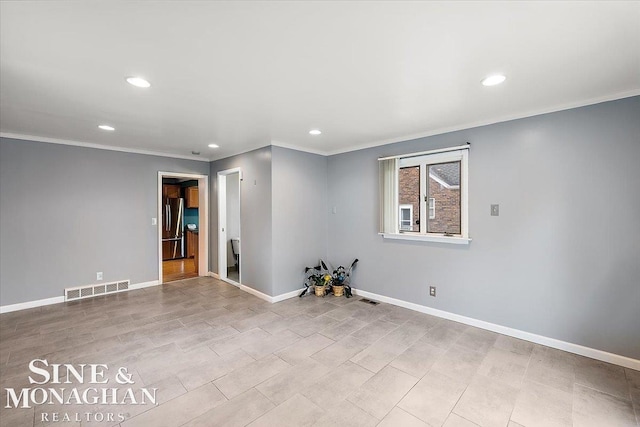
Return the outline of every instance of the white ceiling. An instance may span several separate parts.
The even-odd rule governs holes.
[[[640,2],[231,2],[179,1],[78,2],[0,2],[0,132],[5,136],[29,136],[42,140],[78,142],[191,157],[191,150],[202,152],[200,158],[216,159],[272,144],[328,154],[607,100],[640,94]],[[480,85],[480,79],[496,71],[508,75],[505,84],[490,88]],[[125,76],[142,75],[153,84],[148,90],[126,84]],[[96,125],[104,123],[117,127],[115,132],[100,131]],[[323,130],[317,138],[307,133],[312,127]],[[216,151],[206,147],[210,142],[221,145]]]

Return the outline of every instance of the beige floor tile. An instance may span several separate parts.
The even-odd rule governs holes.
[[[534,348],[534,344],[530,342],[507,336],[503,335],[499,335],[494,343],[494,347],[514,353],[527,356],[530,356]]]
[[[473,327],[469,327],[459,338],[456,342],[457,345],[479,352],[487,353],[495,344],[499,334],[489,331]]]
[[[393,323],[380,320],[378,320],[373,322],[351,334],[353,336],[364,343],[371,344],[386,335],[390,332],[398,328],[398,325]]]
[[[573,425],[576,427],[600,427],[604,426],[611,427],[627,427],[637,425],[637,423],[631,402],[605,393],[576,384],[574,387],[573,402]]]
[[[384,308],[387,308],[387,313],[380,319],[400,325],[413,318],[418,314],[415,311],[400,307],[390,305]]]
[[[478,370],[478,374],[486,376],[490,378],[496,379],[516,387],[520,387],[527,368],[530,356],[512,352],[498,348],[491,348],[482,362]]]
[[[214,383],[227,398],[231,399],[241,394],[291,366],[273,354],[264,358],[251,363],[233,371],[221,378],[214,381]]]
[[[471,382],[454,408],[453,412],[462,417],[484,427],[501,427],[507,424],[514,407],[516,399],[518,393],[518,389],[496,380],[491,379],[477,374]]]
[[[441,426],[447,418],[462,394],[465,390],[466,384],[446,376],[436,371],[431,371],[423,377],[399,403],[398,407],[411,414],[417,417],[431,426]]]
[[[339,307],[338,305],[333,304],[329,302],[326,302],[322,304],[316,304],[307,308],[304,313],[312,317],[317,317],[322,315],[326,313]]]
[[[419,419],[405,411],[395,406],[384,418],[378,425],[378,427],[429,427],[428,425]]]
[[[532,382],[525,382],[520,392],[510,419],[524,426],[572,427],[572,411],[573,397],[572,393],[568,393],[548,386]]]
[[[311,317],[305,312],[309,318],[306,322],[294,323],[289,325],[288,329],[297,334],[303,337],[307,337],[331,326],[338,323],[339,321],[335,319],[331,318],[327,316],[320,316],[316,318]]]
[[[461,327],[461,324],[449,321],[443,321],[429,330],[421,340],[439,348],[448,349],[459,339],[466,327]]]
[[[348,318],[321,330],[320,333],[321,334],[335,341],[336,341],[359,330],[368,325],[368,323],[358,319]]]
[[[565,369],[556,369],[549,367],[544,363],[538,360],[531,359],[525,375],[525,380],[539,383],[567,392],[572,393],[575,380],[575,376],[573,370],[569,371]]]
[[[432,369],[464,383],[468,383],[476,373],[480,366],[486,354],[481,353],[459,346],[456,344],[449,349],[444,355],[433,364]]]
[[[534,344],[534,349],[533,349],[530,363],[539,365],[557,372],[562,372],[565,376],[573,378],[575,374],[576,356],[566,352],[552,348]]]
[[[223,355],[239,349],[246,345],[250,345],[256,341],[259,341],[271,337],[272,335],[258,328],[257,328],[241,333],[232,337],[219,340],[211,344],[209,347],[219,355]]]
[[[251,427],[270,427],[274,426],[285,427],[302,427],[311,426],[325,413],[322,409],[300,394],[296,394],[288,400],[260,417],[250,424]]]
[[[275,404],[279,405],[286,401],[296,394],[303,391],[329,372],[332,369],[312,359],[307,360],[285,370],[275,375],[255,387],[259,391]]]
[[[255,389],[251,389],[231,400],[227,401],[215,408],[184,424],[185,427],[243,427],[255,420],[275,407],[268,399]]]
[[[106,363],[112,369],[125,366],[134,376],[136,387],[156,387],[159,406],[111,406],[105,409],[126,413],[126,426],[137,425],[246,425],[262,417],[260,423],[274,424],[282,421],[306,425],[305,411],[315,405],[322,410],[312,418],[315,425],[371,426],[381,421],[373,415],[384,416],[380,425],[465,426],[504,422],[510,398],[515,399],[508,427],[520,427],[565,425],[636,426],[640,415],[640,372],[624,368],[383,303],[373,306],[354,299],[309,296],[270,304],[218,280],[202,277],[124,293],[0,315],[0,399],[6,400],[6,388],[28,387],[28,362],[36,357],[75,363]],[[46,411],[106,412],[104,407],[89,404],[79,408],[42,406],[28,410],[0,409],[0,425],[30,425]],[[409,383],[423,377],[393,406],[405,384],[383,377],[391,372]],[[36,426],[61,425],[52,421],[38,422]],[[82,424],[109,427],[111,423]],[[222,390],[234,397],[228,401]],[[64,423],[70,427],[81,423]],[[90,385],[79,385],[81,391]]]
[[[5,409],[4,407],[7,401],[3,400],[0,411],[0,426],[33,426],[34,424],[35,411],[33,407],[29,408],[11,408]],[[64,427],[68,427],[67,423]],[[2,397],[6,400],[6,397]]]
[[[307,322],[313,318],[302,313],[298,313],[290,317],[282,317],[279,319],[263,325],[259,328],[272,334],[283,330],[288,329],[295,325],[303,325]]]
[[[390,340],[386,337],[377,341],[352,357],[350,360],[371,371],[372,372],[377,373],[391,362],[406,350],[407,345],[400,345]]]
[[[272,322],[282,319],[282,317],[275,313],[267,311],[266,312],[249,317],[237,320],[232,322],[230,326],[239,331],[242,332],[271,323]]]
[[[313,426],[316,427],[373,427],[379,424],[379,420],[350,402],[345,400],[339,401],[332,399],[328,404],[322,407],[323,414]]]
[[[442,427],[478,427],[478,425],[470,421],[465,419],[454,413],[451,413]]]
[[[255,361],[254,359],[241,349],[220,356],[216,355],[209,360],[198,365],[195,364],[175,373],[187,390],[193,390],[207,383],[215,380],[231,372]]]
[[[364,310],[364,307],[361,303],[356,306],[350,306],[345,305],[335,309],[327,313],[326,316],[330,317],[338,321],[342,321],[348,318],[353,317],[356,313]]]
[[[416,383],[418,379],[407,374],[393,367],[386,367],[379,372],[346,399],[355,404],[368,413],[379,419],[383,419]]]
[[[640,371],[627,368],[625,368],[625,373],[627,380],[627,382],[630,388],[635,389],[633,388],[640,390]]]
[[[255,359],[259,359],[272,354],[300,340],[302,338],[293,332],[288,330],[283,330],[267,337],[261,339],[257,339],[250,342],[243,343],[242,348],[248,354]]]
[[[168,427],[175,426],[180,426],[189,420],[194,418],[227,401],[219,390],[212,384],[208,384],[198,389],[194,390],[179,397],[156,407],[133,418],[121,423],[121,427],[140,426]]]
[[[588,358],[576,356],[577,360],[575,367],[575,383],[582,385],[628,400],[630,399],[630,395],[625,372],[623,367],[618,366]]]
[[[336,342],[320,334],[313,334],[298,341],[276,352],[276,355],[290,364],[294,365],[306,360],[310,356]]]
[[[391,362],[390,365],[407,373],[417,378],[420,378],[425,375],[437,360],[444,355],[445,351],[444,349],[436,347],[421,340],[419,340]]]
[[[323,408],[328,402],[344,400],[346,397],[356,390],[372,377],[374,374],[358,365],[346,361],[345,363],[333,369],[326,375],[304,390],[302,394]]]
[[[147,384],[159,381],[180,371],[194,365],[202,364],[215,357],[215,353],[209,347],[199,347],[187,352],[181,350],[173,343],[173,348],[160,352],[152,357],[145,357],[145,353],[141,354],[136,360],[135,364],[130,367],[136,369],[145,383]]]
[[[199,346],[209,345],[216,341],[232,337],[239,334],[237,330],[227,326],[223,326],[225,327],[213,328],[196,333],[191,331],[187,336],[184,336],[184,331],[175,341],[179,348],[185,351],[191,350]]]
[[[348,360],[368,346],[366,344],[350,336],[347,336],[331,345],[316,353],[311,357],[316,360],[329,366],[337,366]]]
[[[388,342],[393,343],[399,346],[407,348],[417,342],[420,338],[424,337],[429,330],[428,324],[419,320],[414,318],[407,321],[385,336],[383,339]],[[421,315],[419,312],[415,314]]]

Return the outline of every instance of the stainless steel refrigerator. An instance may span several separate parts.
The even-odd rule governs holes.
[[[162,223],[163,228],[162,235],[162,246],[163,260],[175,259],[184,257],[184,235],[183,231],[184,203],[184,199],[180,198],[164,198],[164,203]]]

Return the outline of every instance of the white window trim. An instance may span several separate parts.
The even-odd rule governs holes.
[[[425,235],[423,234],[416,234],[415,232],[411,234],[407,233],[400,233],[396,234],[390,233],[377,233],[386,239],[399,240],[420,241],[442,243],[456,244],[463,245],[467,245],[473,240],[470,238],[466,238],[458,236],[449,236],[434,234]]]
[[[468,231],[468,146],[456,147],[455,151],[451,150],[441,151],[435,149],[432,155],[430,152],[416,153],[410,157],[396,156],[388,157],[391,158],[399,158],[398,167],[417,166],[424,163],[424,156],[430,156],[429,164],[450,162],[457,161],[461,161],[461,175],[460,179],[461,191],[461,234],[451,236],[443,234],[429,233],[402,232],[394,233],[379,233],[385,239],[419,241],[468,245],[472,240],[469,236]],[[423,221],[423,216],[428,216],[428,209],[421,209],[421,223],[427,223]],[[421,188],[421,193],[426,195],[426,188]],[[424,187],[426,187],[426,179],[420,180],[425,182]]]

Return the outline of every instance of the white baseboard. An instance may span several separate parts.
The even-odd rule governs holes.
[[[55,297],[44,299],[13,304],[8,305],[0,306],[0,314],[12,312],[26,309],[33,308],[55,304],[62,303],[64,302],[64,296],[58,296],[60,297]]]
[[[640,360],[599,350],[531,333],[484,321],[429,307],[357,289],[352,289],[354,294],[378,301],[387,303],[434,316],[454,321],[487,330],[561,350],[595,359],[640,371]]]
[[[272,303],[276,303],[290,298],[297,297],[301,293],[304,288],[292,291],[282,294],[275,296],[270,296],[264,293],[242,284],[237,284],[234,282],[227,282],[237,287],[241,290],[257,297],[265,301]]]
[[[153,280],[155,281],[141,282],[143,283],[134,284],[129,286],[129,290],[141,289],[160,285],[160,284],[159,280]]]
[[[252,288],[242,284],[239,284],[238,287],[242,290],[263,300],[269,302],[273,302],[272,299],[273,297],[270,296]]]
[[[216,273],[209,271],[207,275],[214,278],[219,279],[219,275]]]
[[[0,314],[12,312],[31,308],[35,308],[55,304],[66,302],[64,296],[50,298],[8,305],[0,306]],[[130,285],[129,289],[118,292],[123,292],[155,286],[160,284],[158,280],[157,280]],[[104,295],[110,295],[109,293]]]
[[[272,297],[272,301],[270,301],[274,303],[278,302],[295,297],[298,297],[300,294],[305,288],[301,288],[287,293],[282,294]]]

